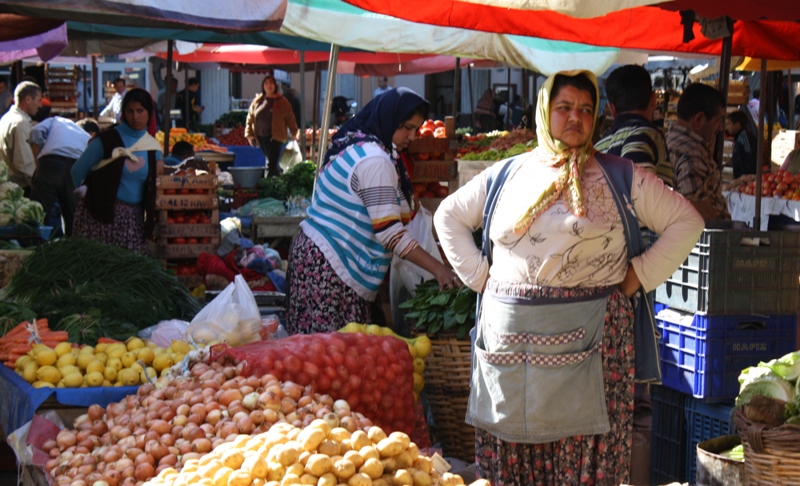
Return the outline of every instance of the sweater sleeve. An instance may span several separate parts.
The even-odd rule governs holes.
[[[371,220],[374,233],[379,242],[388,250],[402,258],[409,252],[419,245],[406,229],[402,221],[402,209],[398,201],[398,187],[397,174],[391,162],[381,157],[367,157],[355,167],[351,180],[351,187],[360,198]]]
[[[441,246],[448,260],[459,277],[464,283],[477,292],[481,292],[489,274],[489,263],[475,244],[472,233],[482,225],[482,214],[486,199],[486,191],[487,179],[491,169],[487,169],[445,199],[440,205],[434,216],[434,223]]]
[[[704,220],[690,202],[667,186],[656,176],[639,167],[634,167],[634,181],[632,191],[633,207],[641,226],[646,227],[658,234],[659,238],[653,246],[640,255],[632,259],[631,263],[637,276],[646,291],[651,291],[667,279],[685,259],[697,242],[704,227]]]
[[[98,139],[94,139],[89,144],[87,148],[78,160],[74,164],[71,170],[71,176],[76,187],[80,186],[85,178],[96,164],[102,160],[103,152],[102,142]]]

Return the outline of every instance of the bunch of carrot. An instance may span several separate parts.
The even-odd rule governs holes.
[[[38,335],[38,342],[53,348],[60,343],[67,341],[68,337],[67,331],[54,331],[49,329],[48,323],[47,319],[38,319],[35,324],[36,331],[34,335],[33,328],[34,324],[28,321],[22,321],[10,331],[0,338],[0,361],[9,368],[14,369],[16,360],[20,357],[28,353],[37,342],[36,337]]]

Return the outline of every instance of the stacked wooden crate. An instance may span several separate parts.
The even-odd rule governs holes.
[[[447,187],[449,193],[453,193],[458,187],[458,168],[456,159],[457,149],[457,142],[455,132],[455,119],[451,116],[444,119],[446,138],[419,137],[410,144],[408,150],[414,160],[414,169],[412,177],[412,184],[426,184],[431,189],[441,186]],[[443,197],[430,190],[426,190],[419,198],[421,205],[434,213]]]
[[[180,171],[173,173],[159,164],[157,180],[156,208],[158,212],[158,224],[157,229],[159,258],[175,270],[177,278],[191,289],[202,283],[202,278],[196,271],[195,264],[198,256],[203,252],[210,253],[216,252],[220,244],[220,224],[218,206],[216,169],[213,161],[209,166],[209,173],[194,174],[190,172]]]

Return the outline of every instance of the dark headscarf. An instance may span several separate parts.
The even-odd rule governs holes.
[[[376,142],[385,150],[393,162],[400,180],[401,188],[406,199],[411,204],[412,185],[404,166],[392,145],[392,138],[401,123],[408,119],[418,106],[424,105],[426,112],[429,105],[427,101],[411,89],[400,87],[386,92],[374,98],[361,109],[354,117],[341,126],[332,139],[325,154],[323,170],[348,147],[355,144],[370,142]]]

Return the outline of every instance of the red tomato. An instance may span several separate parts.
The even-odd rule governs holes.
[[[174,224],[176,223],[175,218],[169,217],[167,219],[167,224]]]
[[[181,195],[187,195],[191,194],[191,191],[188,189],[181,189],[180,192]]]
[[[178,213],[175,217],[174,219],[177,224],[181,224],[185,223],[185,218],[182,214]]]
[[[186,244],[197,244],[199,243],[198,239],[194,237],[191,237],[186,239]]]
[[[300,359],[296,356],[290,354],[283,359],[283,365],[286,371],[291,374],[295,374],[299,373],[302,369],[302,363]]]
[[[206,194],[207,190],[203,189],[194,189],[193,192],[193,194],[199,195],[203,195]]]
[[[176,238],[174,238],[173,241],[174,244],[186,244],[186,238],[180,237]]]
[[[211,241],[210,237],[204,237],[200,239],[200,242],[203,244],[209,244]]]
[[[176,193],[177,192],[173,189],[166,189],[165,191],[164,189],[164,194],[167,195],[175,195]]]
[[[444,186],[440,186],[435,192],[436,196],[442,198],[447,197],[449,194],[449,190],[448,188]]]
[[[196,215],[189,217],[186,221],[187,224],[196,224],[198,223],[198,219]]]

